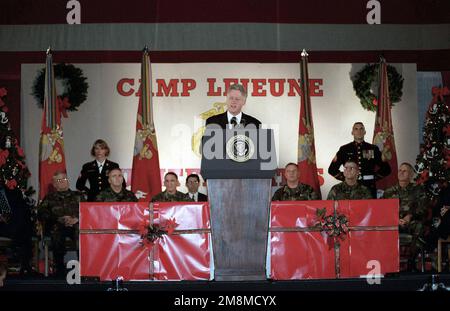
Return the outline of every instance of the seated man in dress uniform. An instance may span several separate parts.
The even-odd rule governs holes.
[[[79,225],[79,202],[86,201],[85,195],[78,191],[72,191],[69,187],[69,182],[65,172],[56,172],[53,177],[53,186],[56,191],[47,194],[37,208],[38,215],[38,219],[45,230],[45,234],[51,236],[51,245],[53,252],[55,267],[55,274],[61,277],[65,276],[64,256],[66,252],[66,237],[70,238],[75,245],[78,241]]]
[[[114,168],[109,171],[108,176],[109,187],[99,193],[96,198],[96,202],[137,202],[138,200],[134,193],[126,189],[123,185],[124,179],[122,171],[120,168]]]
[[[328,195],[327,200],[352,200],[373,199],[370,191],[367,187],[363,185],[358,182],[359,170],[358,164],[355,161],[349,160],[344,163],[344,181],[332,187]]]
[[[299,182],[298,168],[297,164],[290,162],[285,167],[284,175],[287,183],[276,191],[272,197],[272,201],[286,201],[309,200],[320,200],[317,194],[311,186]]]
[[[169,172],[165,174],[164,181],[164,185],[166,188],[166,190],[156,195],[152,198],[151,202],[182,202],[184,201],[193,202],[194,200],[190,198],[188,194],[183,193],[179,191],[177,191],[177,187],[180,185],[177,174],[173,172]]]

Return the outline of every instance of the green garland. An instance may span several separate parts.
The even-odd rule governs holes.
[[[376,97],[370,90],[373,82],[377,80],[379,64],[367,64],[358,72],[357,72],[353,78],[353,87],[364,109],[371,111],[376,111],[377,107],[375,103]],[[391,104],[392,106],[401,100],[403,84],[404,80],[401,74],[398,73],[394,66],[388,65],[387,67],[387,71],[389,83],[389,92]]]
[[[71,106],[66,110],[73,111],[77,111],[79,106],[86,100],[88,85],[86,81],[88,79],[83,76],[83,71],[73,65],[61,63],[61,64],[54,65],[54,71],[55,79],[61,79],[65,89],[65,92],[59,96],[63,98],[67,97]],[[32,94],[35,98],[39,107],[42,108],[44,101],[45,68],[40,70],[38,75],[34,81]]]

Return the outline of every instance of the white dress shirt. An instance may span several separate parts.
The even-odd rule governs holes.
[[[99,168],[99,173],[101,173],[106,160],[105,160],[102,162],[100,162],[96,160],[98,168]]]
[[[234,117],[236,118],[237,125],[238,123],[239,125],[242,117],[242,113],[241,111],[238,115],[234,116],[233,115],[229,112],[227,111],[228,124],[228,128],[231,129],[233,128],[233,125],[231,123],[231,119]]]

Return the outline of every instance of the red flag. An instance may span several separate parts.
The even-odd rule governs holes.
[[[302,93],[301,99],[299,127],[298,151],[299,182],[310,185],[319,196],[319,199],[321,197],[320,186],[317,169],[314,136],[314,132],[312,116],[311,105],[309,90],[308,65],[308,55],[304,49],[301,55],[301,61],[300,65],[301,77],[300,81]]]
[[[63,132],[61,122],[60,107],[68,106],[67,99],[62,100],[56,96],[55,84],[51,50],[47,50],[45,74],[44,98],[44,102],[40,141],[39,183],[39,199],[43,199],[48,192],[52,190],[52,179],[55,172],[59,171],[66,172],[66,168],[64,151]]]
[[[380,62],[379,71],[378,70],[379,84],[377,106],[377,110],[374,129],[373,144],[377,145],[382,154],[382,160],[388,162],[391,168],[391,174],[377,182],[377,189],[385,189],[396,184],[398,179],[398,168],[397,159],[394,136],[391,113],[391,104],[389,94],[389,85],[387,71],[387,65],[383,57]]]
[[[141,201],[150,201],[153,196],[161,192],[161,183],[158,151],[156,135],[153,118],[153,114],[151,65],[147,47],[144,51],[141,66],[141,85],[138,110],[137,115],[135,142],[132,171],[131,184],[131,189]]]

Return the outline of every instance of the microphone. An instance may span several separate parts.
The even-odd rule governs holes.
[[[240,123],[242,127],[245,127],[247,124],[247,122],[245,118],[243,117],[242,116],[241,121]]]
[[[232,117],[230,121],[231,125],[232,123],[233,128],[235,128],[237,124],[237,120],[236,117]]]

